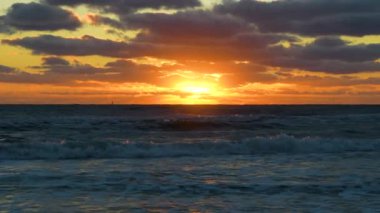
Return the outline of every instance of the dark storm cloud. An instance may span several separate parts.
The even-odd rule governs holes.
[[[380,34],[380,1],[376,0],[286,0],[269,2],[262,2],[251,0],[242,0],[221,4],[214,9],[219,12],[231,14],[249,21],[257,25],[261,31],[268,32],[284,32],[308,35],[351,35],[356,36]]]
[[[54,5],[58,5],[75,6],[85,4],[89,6],[96,7],[107,12],[115,13],[122,16],[123,14],[134,12],[140,9],[159,9],[163,8],[168,9],[180,9],[201,6],[201,3],[197,0],[111,0],[94,0],[90,1],[86,0],[43,0],[43,2]]]
[[[21,30],[49,30],[51,31],[64,29],[69,30],[74,30],[81,26],[79,19],[73,14],[69,11],[59,8],[59,7],[41,4],[35,3],[23,4],[25,3],[16,3],[11,6],[4,18],[4,22],[9,26],[11,26]]]

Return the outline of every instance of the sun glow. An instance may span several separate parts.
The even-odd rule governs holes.
[[[210,89],[206,87],[205,87],[189,86],[188,87],[184,87],[182,90],[185,92],[191,93],[199,95],[204,94],[206,94],[210,92]]]
[[[216,102],[214,97],[219,96],[217,85],[213,83],[207,82],[184,82],[177,84],[175,88],[181,93],[181,102],[185,104],[215,104]]]
[[[214,90],[216,86],[215,85],[211,83],[207,83],[201,82],[202,83],[192,82],[182,82],[184,83],[180,83],[175,87],[182,92],[191,94],[196,95],[206,95],[211,94]]]

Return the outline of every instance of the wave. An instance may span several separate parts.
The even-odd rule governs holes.
[[[5,160],[55,159],[99,159],[122,158],[148,158],[198,156],[243,155],[268,154],[278,154],[282,153],[297,154],[320,153],[370,152],[380,152],[380,139],[351,139],[308,137],[301,138],[285,135],[279,135],[271,137],[262,137],[248,138],[236,141],[220,142],[208,141],[193,143],[185,143],[181,142],[171,143],[136,143],[127,141],[118,143],[112,142],[93,142],[89,143],[81,142],[43,143],[29,143],[25,142],[11,143],[0,142],[0,159]]]

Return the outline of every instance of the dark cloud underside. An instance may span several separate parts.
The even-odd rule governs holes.
[[[86,0],[43,0],[43,2],[53,5],[57,5],[76,6],[84,4],[91,7],[95,7],[106,12],[115,13],[119,15],[123,15],[129,13],[134,12],[140,9],[179,9],[190,8],[194,7],[201,6],[201,3],[197,0],[111,0],[94,0],[90,1]]]
[[[227,13],[244,19],[257,25],[263,32],[277,32],[282,33],[286,32],[307,35],[351,35],[356,36],[380,34],[380,1],[376,0],[288,0],[269,2],[261,2],[250,0],[240,0],[242,1],[232,2],[220,5],[214,9],[221,13]]]
[[[2,65],[0,65],[0,74],[6,74],[11,73],[16,71],[17,69],[10,67]]]
[[[69,11],[62,9],[58,7],[34,3],[25,4],[21,3],[16,3],[10,8],[4,18],[4,23],[9,26],[14,27],[21,30],[47,30],[51,31],[64,29],[67,30],[74,30],[81,26],[81,24],[77,17]]]

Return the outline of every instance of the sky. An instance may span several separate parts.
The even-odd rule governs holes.
[[[0,9],[0,104],[215,104],[380,104],[380,0],[280,0],[276,1],[234,0],[34,0],[1,0]]]

